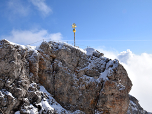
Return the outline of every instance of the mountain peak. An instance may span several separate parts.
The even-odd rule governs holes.
[[[1,81],[0,88],[1,107],[3,113],[16,114],[30,113],[32,114],[53,113],[58,114],[62,113],[69,114],[99,114],[106,113],[115,114],[113,113],[122,114],[126,114],[129,106],[132,107],[132,105],[129,105],[129,98],[130,98],[128,94],[131,89],[132,84],[124,67],[120,64],[118,60],[112,60],[103,56],[103,54],[92,48],[87,48],[84,52],[82,49],[69,45],[65,43],[47,42],[42,42],[38,48],[33,48],[30,46],[21,46],[17,44],[11,43],[5,39],[0,42],[0,77]]]

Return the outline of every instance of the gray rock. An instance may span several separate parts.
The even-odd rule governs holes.
[[[132,85],[130,80],[128,77],[127,73],[123,67],[115,60],[113,61],[104,57],[97,52],[93,52],[92,56],[88,56],[79,50],[67,45],[54,43],[55,42],[43,42],[40,47],[39,52],[41,56],[39,64],[40,65],[39,70],[39,76],[40,82],[54,97],[62,106],[68,110],[76,111],[74,110],[80,110],[88,114],[96,113],[95,112],[97,109],[100,113],[102,112],[117,113],[121,114],[126,113],[129,104],[128,99],[129,99],[128,94],[130,90]],[[102,79],[101,77],[102,74],[106,74],[108,78]],[[117,108],[112,105],[117,104]],[[119,80],[123,80],[120,84]],[[123,87],[117,87],[121,85]],[[47,58],[50,57],[50,59]]]
[[[146,111],[140,106],[139,102],[136,98],[131,95],[129,95],[129,106],[127,112],[127,114],[152,114],[152,113]]]
[[[128,114],[127,109],[132,113],[136,113],[131,110],[132,105],[130,103],[129,99],[131,98],[128,94],[131,89],[132,85],[130,80],[126,71],[121,64],[119,64],[118,60],[111,60],[103,56],[103,54],[95,50],[91,55],[87,55],[79,49],[76,48],[63,43],[49,42],[42,42],[38,50],[34,50],[29,47],[23,47],[16,44],[12,44],[6,40],[1,40],[0,43],[0,108],[3,113],[12,114],[16,112],[23,114],[48,114],[46,113],[56,114],[60,113],[67,114],[108,114]],[[56,110],[50,106],[57,101],[61,106],[63,110],[62,111]],[[43,85],[45,88],[52,96],[39,90],[39,84]],[[147,114],[138,110],[137,112],[141,112],[141,114]],[[54,101],[49,101],[51,97]],[[134,99],[133,102],[137,102]]]

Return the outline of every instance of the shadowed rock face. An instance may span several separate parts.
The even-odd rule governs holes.
[[[18,45],[13,44],[3,39],[0,43],[0,111],[9,114],[14,114],[17,110],[22,114],[27,114],[31,113],[38,114],[53,113],[57,114],[62,112],[57,111],[58,110],[54,111],[51,107],[47,105],[48,103],[53,104],[54,100],[52,102],[47,96],[47,94],[39,90],[39,84],[43,85],[49,93],[51,93],[53,97],[60,105],[66,109],[61,113],[70,114],[122,114],[126,114],[130,102],[128,94],[132,86],[130,79],[129,79],[126,71],[121,64],[119,64],[118,60],[113,60],[103,57],[102,53],[94,51],[92,55],[87,55],[82,51],[71,46],[67,45],[63,43],[48,42],[42,42],[38,50],[35,50],[25,47],[24,48]],[[67,110],[71,112],[65,111]]]

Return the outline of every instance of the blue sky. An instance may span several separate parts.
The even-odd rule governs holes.
[[[95,48],[105,53],[105,56],[112,58],[118,58],[123,65],[126,69],[134,85],[132,89],[131,94],[135,96],[139,101],[145,110],[151,111],[152,102],[151,98],[152,94],[147,88],[152,87],[152,85],[150,81],[151,77],[152,61],[152,51],[151,47],[152,41],[152,0],[0,0],[0,39],[6,39],[11,41],[15,43],[27,45],[27,44],[36,45],[45,39],[46,40],[54,40],[58,41],[60,40],[65,41],[71,44],[73,43],[72,23],[76,23],[77,27],[76,38],[76,45],[84,49],[88,46]],[[142,87],[142,91],[140,90]]]
[[[71,27],[72,23],[76,23],[77,27],[76,38],[77,42],[75,43],[82,48],[86,48],[88,46],[96,48],[96,47],[101,46],[109,50],[115,49],[119,52],[123,51],[127,49],[131,49],[134,53],[139,54],[144,52],[148,53],[152,53],[152,51],[150,48],[152,41],[151,39],[152,35],[152,22],[151,24],[152,16],[151,14],[152,10],[152,1],[150,0],[89,0],[78,0],[76,1],[66,0],[67,1],[59,0],[8,0],[0,0],[0,20],[1,18],[0,25],[1,25],[0,30],[0,38],[4,38],[4,36],[12,35],[11,34],[12,31],[31,31],[35,30],[38,32],[42,30],[46,30],[48,34],[61,33],[62,37],[62,40],[69,40],[73,40],[73,33]],[[70,42],[68,43],[73,43],[72,41]],[[84,40],[86,41],[79,41]]]

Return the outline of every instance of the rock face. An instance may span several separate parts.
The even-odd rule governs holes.
[[[74,111],[78,109],[83,111],[87,114],[92,114],[96,112],[104,113],[119,114],[125,114],[128,108],[129,102],[129,98],[128,94],[130,90],[132,85],[130,79],[129,79],[125,70],[122,65],[119,64],[117,60],[111,60],[102,56],[103,55],[97,52],[92,55],[88,56],[79,50],[63,44],[59,44],[52,42],[47,43],[43,42],[38,50],[40,54],[39,65],[41,65],[39,68],[39,76],[40,82],[54,97],[63,107],[69,110],[73,110]]]
[[[129,99],[130,101],[128,109],[127,114],[152,114],[152,113],[150,113],[146,111],[142,108],[138,102],[138,100],[134,97],[130,95],[129,94]]]
[[[27,49],[24,49],[20,46],[10,44],[8,41],[4,40],[0,41],[0,111],[4,114],[13,114],[17,111],[20,110],[20,113],[23,114],[38,114],[38,110],[40,112],[52,112],[53,114],[53,109],[50,107],[46,107],[48,108],[44,110],[41,108],[42,109],[38,109],[38,104],[44,101],[45,97],[44,93],[39,91],[38,88],[37,84],[33,82],[33,78],[31,78],[30,74],[31,68],[30,64],[31,58],[27,55],[31,55],[30,53],[36,53],[32,51],[28,51]],[[37,59],[34,57],[33,57],[33,58]],[[33,65],[34,66],[35,62]],[[38,78],[36,81],[37,82]]]
[[[126,71],[123,67],[118,60],[112,60],[102,56],[104,55],[98,51],[94,51],[91,55],[87,55],[81,50],[63,43],[47,42],[43,42],[37,50],[27,47],[14,44],[11,43],[6,40],[2,40],[0,43],[0,112],[8,114],[46,114],[83,114],[124,114],[135,113],[130,109],[131,105],[129,100],[130,96],[128,94],[131,89],[132,84],[128,76]],[[145,112],[140,114],[146,114]]]

